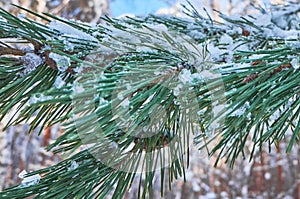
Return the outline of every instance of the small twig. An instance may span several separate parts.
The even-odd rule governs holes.
[[[42,50],[40,49],[44,46],[43,45],[36,41],[29,39],[28,40],[34,47],[35,54],[36,53],[37,53],[40,51],[38,50]]]
[[[273,70],[270,75],[270,77],[271,77],[285,69],[291,68],[293,66],[289,63],[285,63],[287,64],[282,64],[278,67]],[[257,78],[258,78],[259,74],[260,73],[256,73],[249,75],[243,79],[242,83],[246,84],[251,82]],[[251,66],[255,66],[259,64],[265,64],[263,65],[267,64],[265,63],[260,60],[254,62],[253,63],[252,61]]]
[[[57,70],[57,67],[56,62],[49,57],[50,52],[45,52],[44,55],[45,57],[45,61],[48,66],[54,70]]]
[[[282,64],[277,68],[275,68],[271,74],[271,76],[275,75],[276,73],[280,72],[285,69],[292,68],[292,65],[289,63],[285,63],[287,64]]]
[[[3,55],[17,55],[22,56],[26,54],[26,52],[24,52],[21,50],[8,47],[0,47],[0,56]]]

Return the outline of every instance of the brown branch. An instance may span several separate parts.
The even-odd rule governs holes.
[[[25,52],[21,50],[8,47],[0,47],[0,56],[3,55],[17,55],[22,56],[26,54]]]
[[[285,64],[281,64],[280,66],[276,68],[271,72],[270,77],[271,77],[280,72],[283,70],[287,69],[292,67],[293,66],[289,63]],[[242,82],[244,84],[250,83],[251,82],[256,79],[259,75],[259,73],[256,73],[249,75],[247,77],[246,76]],[[256,66],[260,64],[264,64],[264,65],[267,63],[260,61],[262,60],[257,60],[259,61],[255,61],[251,63],[251,66]]]
[[[242,29],[242,35],[246,37],[250,36],[251,33],[249,33],[251,32],[243,28]]]
[[[45,61],[48,66],[54,70],[57,70],[57,67],[56,62],[49,57],[50,52],[45,52],[44,55],[45,57]]]
[[[271,75],[271,76],[275,75],[275,74],[280,72],[285,69],[292,68],[292,65],[289,63],[285,64],[283,64],[278,67],[279,68],[274,69]]]
[[[259,75],[256,73],[254,74],[252,74],[244,78],[245,79],[241,82],[244,84],[250,83],[251,82],[256,79]]]
[[[34,46],[34,50],[36,54],[37,53],[42,49],[43,45],[36,41],[30,39],[26,39]]]

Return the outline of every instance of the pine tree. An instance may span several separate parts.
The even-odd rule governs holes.
[[[40,15],[24,8],[19,8],[39,18],[44,23],[35,21],[25,16],[17,17],[0,8],[0,116],[1,120],[12,110],[16,110],[16,115],[7,123],[5,128],[24,122],[30,124],[29,133],[41,126],[40,133],[46,127],[58,123],[64,127],[64,134],[46,148],[57,153],[64,152],[68,154],[68,158],[53,166],[32,172],[19,174],[23,179],[21,184],[0,192],[0,198],[21,198],[33,196],[37,198],[103,198],[113,190],[113,198],[122,198],[135,178],[139,178],[139,197],[144,198],[151,190],[156,172],[160,174],[162,185],[165,178],[169,179],[169,185],[180,176],[185,177],[185,171],[189,163],[189,148],[195,146],[209,155],[218,154],[218,159],[225,158],[230,166],[234,166],[235,159],[240,155],[244,156],[245,142],[250,137],[252,141],[252,154],[265,143],[276,144],[287,136],[291,136],[287,151],[298,145],[300,125],[299,120],[300,104],[299,56],[300,52],[299,37],[299,5],[290,4],[285,6],[273,6],[268,10],[259,7],[260,14],[251,16],[237,17],[229,17],[219,13],[222,22],[216,22],[209,17],[200,15],[194,7],[184,7],[187,18],[151,15],[142,17],[116,19],[104,17],[105,24],[94,26],[77,21],[67,20],[48,14]],[[165,191],[161,185],[161,194]]]

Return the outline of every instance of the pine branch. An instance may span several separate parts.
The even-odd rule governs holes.
[[[152,186],[155,173],[160,173],[162,184],[167,174],[170,186],[172,181],[185,174],[188,163],[188,152],[193,143],[201,150],[205,148],[209,155],[218,154],[218,159],[225,157],[232,167],[238,155],[244,155],[246,140],[250,137],[253,143],[251,159],[255,150],[265,142],[273,143],[284,138],[288,128],[293,132],[288,151],[298,142],[300,129],[299,70],[299,27],[292,25],[290,35],[266,12],[260,15],[235,18],[219,15],[224,19],[224,23],[217,23],[209,18],[203,17],[193,7],[185,11],[191,19],[171,17],[151,16],[140,18],[113,19],[105,17],[106,24],[92,27],[87,24],[65,20],[48,14],[44,16],[36,15],[46,21],[46,24],[38,23],[27,18],[20,19],[0,9],[0,32],[6,32],[0,39],[9,38],[16,42],[21,40],[34,48],[29,51],[23,51],[16,48],[11,49],[7,43],[1,47],[2,52],[10,51],[10,56],[0,56],[0,75],[4,80],[0,85],[0,119],[15,107],[22,114],[8,122],[7,126],[30,120],[31,129],[59,122],[65,127],[65,133],[47,148],[58,153],[63,152],[68,153],[68,158],[52,167],[33,172],[28,175],[40,174],[42,177],[39,183],[25,184],[10,188],[0,193],[1,198],[27,197],[32,196],[39,198],[60,198],[71,197],[104,198],[108,192],[113,191],[113,198],[121,198],[132,184],[134,177],[140,177],[139,197],[145,198]],[[293,25],[299,18],[292,15],[288,22]],[[267,24],[260,24],[259,17],[269,19]],[[21,56],[20,61],[16,63],[16,56]]]
[[[6,47],[0,47],[0,56],[3,55],[14,55],[18,56],[17,55],[21,56],[25,55],[25,52],[21,51],[22,50]]]

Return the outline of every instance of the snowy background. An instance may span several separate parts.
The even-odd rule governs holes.
[[[188,5],[187,0],[111,0],[110,5],[112,16],[116,17],[127,14],[138,15],[146,15],[152,13],[152,14],[159,13],[163,13],[175,7],[180,9],[181,5]],[[267,7],[270,3],[274,4],[285,3],[285,0],[225,0],[188,0],[192,5],[203,13],[203,8],[207,8],[211,15],[212,13],[211,5],[212,7],[213,5],[215,9],[220,11],[223,13],[235,14],[251,12],[252,8],[249,6],[251,2],[255,5],[260,5],[263,7]]]

